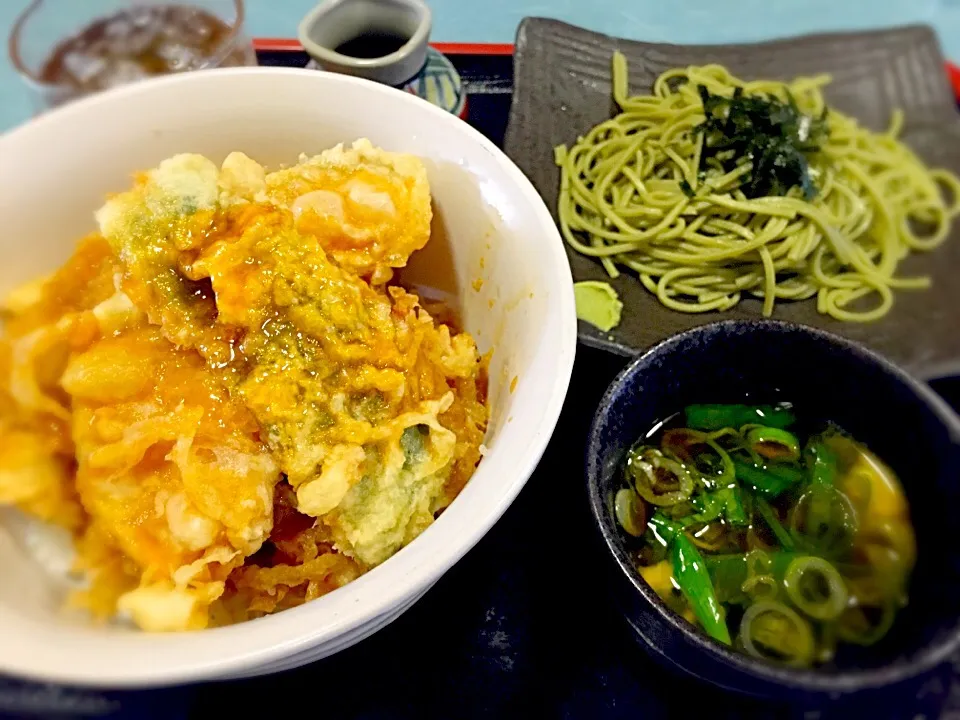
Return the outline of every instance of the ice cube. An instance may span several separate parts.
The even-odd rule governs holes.
[[[146,28],[152,25],[156,30],[160,18],[156,8],[146,7],[134,7],[128,11],[127,16],[134,26],[141,28]]]
[[[211,22],[216,22],[216,20],[194,9],[183,8],[181,13],[177,17],[176,27],[183,37],[196,41],[201,41],[209,38],[212,33],[213,29]]]
[[[164,23],[163,33],[165,37],[172,38],[178,38],[187,33],[191,25],[200,21],[200,14],[196,9],[184,7],[171,7]]]
[[[166,63],[168,69],[175,72],[185,70],[200,65],[204,57],[194,49],[177,42],[171,42],[169,43],[162,43],[157,49],[157,53]]]
[[[109,50],[111,55],[133,57],[144,53],[153,43],[157,34],[155,28],[131,28],[129,35],[112,38],[109,44]]]
[[[97,78],[99,86],[103,89],[116,87],[147,78],[149,74],[142,66],[132,60],[122,59],[117,59],[111,63],[107,67]]]
[[[190,26],[190,31],[193,37],[201,40],[209,38],[212,35],[213,29],[208,23],[199,20]]]
[[[107,62],[105,58],[97,56],[85,54],[81,52],[69,52],[63,56],[63,65],[66,70],[78,84],[85,85],[104,71],[107,66]]]
[[[109,21],[104,29],[104,34],[108,37],[114,38],[126,36],[132,32],[134,26],[124,14]]]

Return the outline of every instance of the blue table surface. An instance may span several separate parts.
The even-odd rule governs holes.
[[[557,18],[598,31],[639,40],[681,43],[701,43],[754,41],[818,31],[867,29],[922,22],[936,27],[946,55],[960,62],[960,0],[681,0],[672,3],[661,0],[499,0],[431,0],[434,16],[433,40],[442,41],[511,43],[520,19],[533,15]],[[249,34],[256,37],[295,37],[298,22],[316,0],[247,0]],[[0,132],[26,120],[33,113],[27,92],[5,56],[0,61]],[[5,38],[19,12],[28,0],[0,0],[0,38]],[[60,4],[66,14],[85,4],[88,0]]]

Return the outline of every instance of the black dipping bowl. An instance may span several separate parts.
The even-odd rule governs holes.
[[[586,469],[591,508],[610,555],[615,594],[635,635],[657,657],[716,685],[755,695],[845,694],[891,685],[931,670],[960,646],[960,552],[956,532],[960,519],[960,419],[932,390],[896,366],[858,344],[816,329],[772,321],[730,321],[704,326],[666,340],[632,362],[609,387],[594,418],[587,449]],[[660,421],[694,403],[790,401],[816,412],[819,418],[833,420],[873,450],[896,471],[904,485],[917,538],[918,556],[910,587],[910,604],[898,614],[891,632],[877,645],[849,656],[838,653],[836,667],[800,671],[758,661],[715,642],[668,609],[638,573],[627,554],[626,536],[618,529],[613,511],[613,496],[622,483],[622,461],[628,448]]]

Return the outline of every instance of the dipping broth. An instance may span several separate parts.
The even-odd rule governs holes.
[[[906,590],[915,559],[915,539],[905,495],[893,471],[861,443],[833,424],[802,422],[789,404],[766,406],[728,405],[691,405],[640,439],[629,451],[623,467],[624,486],[615,495],[615,511],[619,527],[632,538],[631,548],[640,573],[668,606],[716,640],[754,657],[797,667],[809,667],[831,662],[840,644],[869,646],[882,639],[907,601]]]
[[[339,54],[362,59],[369,59],[383,57],[397,51],[409,41],[409,37],[389,31],[372,30],[363,33],[340,44],[334,49]]]

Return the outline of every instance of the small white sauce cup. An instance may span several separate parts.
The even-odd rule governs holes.
[[[311,10],[300,23],[298,31],[299,40],[309,55],[325,70],[364,78],[392,86],[401,85],[415,76],[425,65],[432,20],[431,10],[420,0],[326,0]],[[395,52],[377,58],[359,58],[338,53],[336,47],[367,32],[392,33],[409,39]]]

